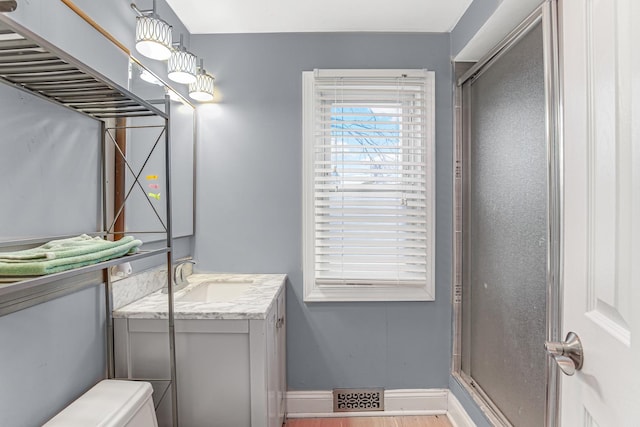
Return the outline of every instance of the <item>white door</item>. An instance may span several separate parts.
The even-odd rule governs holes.
[[[560,0],[560,13],[564,95],[564,274],[563,333],[574,331],[580,337],[584,350],[584,367],[574,376],[562,376],[561,421],[563,427],[591,426],[640,427],[640,0]]]

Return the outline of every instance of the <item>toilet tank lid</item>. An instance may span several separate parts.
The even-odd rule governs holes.
[[[62,427],[91,426],[108,427],[125,425],[152,396],[152,388],[149,383],[138,381],[114,380],[103,380],[97,384],[48,422],[42,427]]]

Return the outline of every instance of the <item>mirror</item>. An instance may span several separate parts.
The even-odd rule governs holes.
[[[108,138],[113,138],[117,146],[114,159],[114,213],[117,217],[113,231],[132,234],[146,242],[164,240],[167,215],[166,208],[166,194],[168,178],[171,186],[172,233],[174,238],[194,235],[194,157],[195,135],[195,107],[185,99],[176,94],[172,89],[146,68],[130,59],[129,89],[132,93],[149,102],[162,111],[166,110],[165,95],[171,95],[168,106],[170,118],[168,131],[171,145],[171,175],[165,177],[166,163],[165,143],[166,133],[164,119],[157,117],[136,117],[117,119]],[[120,153],[126,153],[126,163]]]

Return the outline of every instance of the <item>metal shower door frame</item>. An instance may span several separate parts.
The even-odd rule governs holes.
[[[535,26],[541,22],[543,33],[543,56],[545,96],[548,206],[547,245],[547,301],[546,318],[547,340],[560,341],[562,296],[562,250],[561,229],[563,193],[562,176],[563,153],[562,148],[561,90],[559,48],[559,32],[557,10],[557,0],[547,0],[484,57],[462,74],[454,84],[454,195],[453,202],[454,224],[453,237],[454,241],[453,268],[453,312],[454,320],[453,335],[452,376],[472,397],[487,418],[496,426],[511,426],[510,422],[471,377],[462,372],[462,295],[463,274],[462,265],[464,248],[463,227],[469,218],[463,204],[469,197],[468,178],[465,180],[464,155],[470,144],[470,105],[462,99],[469,99],[470,84],[476,79]],[[547,356],[546,365],[546,402],[545,427],[559,426],[559,407],[560,385],[557,366]],[[454,75],[457,67],[454,62]]]

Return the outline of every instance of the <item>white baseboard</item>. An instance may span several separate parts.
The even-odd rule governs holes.
[[[333,398],[332,391],[288,391],[286,398],[287,418],[302,418],[372,416],[426,415],[438,415],[447,414],[456,427],[471,427],[475,426],[455,397],[446,389],[399,389],[397,390],[385,390],[385,411],[357,412],[333,412]],[[452,404],[455,411],[454,415],[449,414]]]
[[[448,395],[448,408],[447,415],[451,423],[455,427],[477,427],[473,421],[463,407],[459,401],[453,393],[449,392]]]
[[[333,412],[332,393],[331,391],[287,391],[286,396],[286,402],[287,418],[304,418],[303,414],[318,414],[319,417]]]

